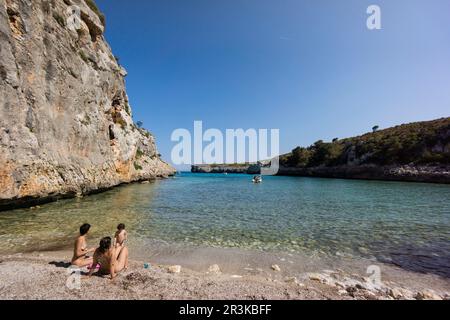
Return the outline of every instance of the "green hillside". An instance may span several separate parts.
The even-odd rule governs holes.
[[[295,149],[290,153],[279,158],[281,165],[289,167],[306,167],[329,166],[375,164],[380,165],[392,165],[415,164],[419,165],[432,164],[450,164],[450,118],[443,118],[433,121],[412,123],[378,131],[376,126],[373,132],[357,137],[342,139],[336,139],[332,142],[319,141],[307,148],[299,147]]]

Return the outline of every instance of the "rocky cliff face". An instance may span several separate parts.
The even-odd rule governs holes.
[[[429,165],[425,166],[409,165],[396,165],[388,166],[366,165],[346,165],[348,166],[324,167],[298,168],[281,166],[278,174],[288,176],[317,177],[328,178],[347,179],[370,180],[398,181],[411,182],[420,182],[435,183],[450,184],[450,166],[446,165]]]
[[[95,9],[84,0],[0,0],[0,209],[54,199],[60,197],[68,197],[95,192],[125,183],[174,175],[174,169],[160,159],[153,136],[133,123],[124,82],[126,72],[118,63],[103,36],[104,26]],[[67,7],[75,4],[81,8],[81,29],[71,31],[67,26]]]

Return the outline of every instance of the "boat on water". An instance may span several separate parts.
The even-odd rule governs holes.
[[[253,180],[252,181],[253,183],[258,184],[262,183],[262,177],[260,176],[254,176]]]

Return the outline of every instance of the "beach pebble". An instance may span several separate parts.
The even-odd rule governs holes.
[[[359,290],[355,287],[351,286],[352,287],[347,287],[346,290],[349,294],[353,294],[357,292]]]
[[[219,274],[221,273],[221,269],[220,269],[219,265],[215,264],[213,265],[211,265],[208,270],[208,273],[215,274]]]
[[[271,269],[277,272],[281,272],[281,268],[277,265],[274,265],[270,268],[273,268]]]
[[[295,277],[286,277],[284,281],[287,283],[298,284],[299,284],[298,279]]]
[[[175,273],[180,273],[181,271],[181,266],[177,265],[173,266],[171,266],[168,268],[168,272],[170,273],[177,274]]]
[[[346,295],[349,293],[345,290],[339,290],[338,293],[340,295]]]
[[[324,280],[324,276],[322,274],[314,273],[310,273],[309,275],[309,279],[313,281],[318,281],[322,282]]]
[[[336,272],[335,271],[326,269],[327,270],[323,270],[323,273],[331,275],[331,274],[335,274]]]
[[[391,289],[390,289],[388,293],[389,295],[390,296],[395,299],[399,299],[403,298],[403,295],[401,291],[397,288],[393,288]]]
[[[407,299],[409,300],[414,299],[414,293],[406,289],[400,288],[393,288],[388,290],[388,295],[396,299]]]
[[[363,254],[368,254],[369,250],[367,248],[363,247],[359,247],[358,249],[360,253],[361,252]]]
[[[418,293],[417,294],[415,298],[418,300],[442,300],[442,298],[433,291],[431,290],[424,290]]]

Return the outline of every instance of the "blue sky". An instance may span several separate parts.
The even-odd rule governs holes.
[[[169,140],[173,130],[179,128],[192,129],[194,120],[203,120],[205,128],[256,128],[280,128],[281,152],[287,152],[299,145],[307,146],[320,139],[330,140],[336,137],[342,138],[369,132],[374,125],[385,127],[414,121],[429,120],[450,115],[450,0],[402,0],[388,1],[342,0],[338,1],[306,0],[155,0],[146,1],[96,0],[107,19],[106,36],[113,50],[129,73],[126,81],[135,121],[140,120],[156,136],[159,149],[165,159],[170,160],[171,149],[176,144]],[[369,31],[366,26],[367,7],[372,4],[380,5],[382,14],[382,30]]]

